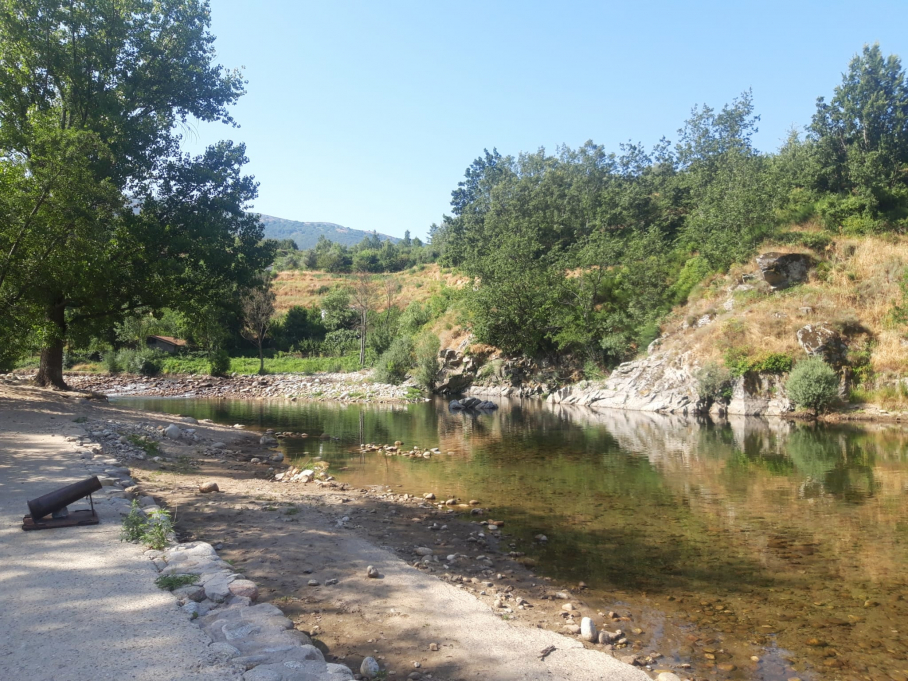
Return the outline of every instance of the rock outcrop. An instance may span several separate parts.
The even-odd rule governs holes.
[[[793,253],[784,254],[775,252],[769,252],[757,256],[756,261],[763,278],[773,290],[780,290],[805,281],[809,270],[814,264],[813,258],[807,254]]]
[[[808,356],[821,358],[833,367],[840,368],[847,362],[848,346],[839,333],[826,323],[809,324],[798,330],[797,335],[798,343]]]

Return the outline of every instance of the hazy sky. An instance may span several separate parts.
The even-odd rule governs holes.
[[[883,52],[908,56],[908,2],[902,0],[716,2],[681,0],[601,2],[462,1],[449,3],[378,1],[212,0],[212,25],[219,62],[228,67],[244,66],[249,92],[233,110],[241,129],[197,125],[188,147],[192,152],[221,137],[246,142],[251,172],[261,184],[256,211],[290,219],[328,222],[400,236],[407,230],[420,237],[449,210],[450,195],[468,165],[487,147],[508,154],[582,144],[589,138],[612,151],[628,139],[651,145],[664,135],[672,140],[693,106],[702,102],[718,108],[749,87],[762,120],[756,145],[763,150],[776,149],[790,127],[808,124],[818,95],[830,96],[852,56],[866,43],[880,42]]]

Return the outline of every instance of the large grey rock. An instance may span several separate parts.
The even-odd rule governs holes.
[[[809,270],[814,264],[814,260],[810,255],[795,253],[784,254],[772,252],[762,254],[755,259],[760,270],[763,278],[773,290],[780,290],[805,281]]]
[[[222,603],[232,595],[230,591],[230,583],[236,579],[236,575],[228,575],[218,574],[212,578],[204,581],[205,594],[207,598],[217,603]]]
[[[829,364],[836,367],[841,367],[846,363],[848,347],[838,332],[825,322],[817,324],[808,324],[797,331],[798,343],[808,356],[821,358]]]
[[[178,426],[174,424],[169,424],[164,430],[164,434],[167,438],[172,439],[179,439],[182,435],[182,430]]]

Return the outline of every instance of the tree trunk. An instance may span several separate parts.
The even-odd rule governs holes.
[[[61,301],[49,305],[46,312],[47,320],[53,327],[52,335],[47,341],[41,352],[39,370],[35,379],[37,384],[44,387],[55,387],[62,390],[69,390],[63,378],[63,361],[64,343],[66,331],[65,306]]]
[[[362,329],[360,345],[360,364],[362,368],[365,364],[365,356],[366,342],[367,324],[365,312],[362,316],[362,321],[361,325]]]
[[[265,373],[264,367],[263,350],[263,339],[260,339],[258,344],[260,363],[259,375],[264,375]]]

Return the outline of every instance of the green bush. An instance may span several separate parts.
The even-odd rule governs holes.
[[[730,371],[714,362],[709,362],[700,369],[695,376],[698,387],[698,393],[701,399],[707,399],[715,401],[727,401],[731,398],[733,377]]]
[[[429,390],[433,389],[437,381],[439,367],[438,358],[440,343],[439,337],[431,333],[425,333],[416,339],[414,350],[416,368],[414,372],[414,377],[420,385]]]
[[[230,372],[231,360],[228,354],[225,350],[218,350],[211,353],[208,359],[208,374],[211,376],[222,376]]]
[[[145,376],[153,376],[158,375],[161,371],[164,359],[163,353],[149,348],[145,348],[138,350],[123,350],[117,353],[117,362],[122,370],[131,374],[139,374]]]
[[[835,370],[819,358],[810,358],[795,365],[786,384],[786,388],[789,398],[799,406],[813,411],[815,415],[825,410],[837,397],[839,385],[839,377]]]
[[[122,366],[119,360],[118,353],[111,350],[112,351],[105,352],[102,357],[103,364],[106,371],[111,374],[116,374],[122,372]]]
[[[400,384],[405,378],[412,365],[413,342],[410,336],[399,336],[393,340],[389,348],[380,357],[377,363],[374,374],[375,379],[381,383]]]
[[[142,539],[146,525],[146,517],[141,509],[137,500],[133,500],[129,513],[124,519],[120,537],[121,541],[137,542]]]
[[[172,519],[168,511],[162,509],[151,512],[146,523],[143,528],[141,539],[142,543],[151,549],[162,550],[167,546],[173,535],[173,526]]]
[[[724,354],[724,362],[733,377],[738,377],[748,373],[769,374],[781,375],[792,371],[793,359],[785,353],[761,353],[754,357],[750,356],[747,351],[740,348],[731,348]]]

